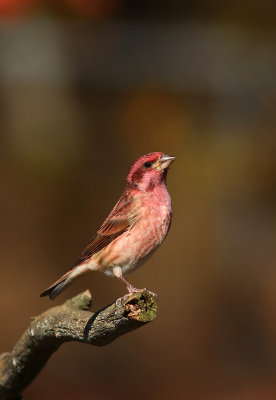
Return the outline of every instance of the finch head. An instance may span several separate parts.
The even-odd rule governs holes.
[[[161,152],[153,152],[145,155],[141,157],[133,163],[128,174],[126,181],[129,186],[133,186],[142,191],[149,191],[166,180],[167,171],[171,164],[175,159],[175,157],[167,155]]]

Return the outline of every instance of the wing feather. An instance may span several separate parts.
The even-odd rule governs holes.
[[[126,191],[117,203],[96,234],[92,237],[91,241],[82,254],[80,259],[76,265],[81,263],[105,247],[115,239],[123,233],[132,228],[139,218],[140,213],[138,205],[140,202],[138,198],[128,196],[130,195]]]

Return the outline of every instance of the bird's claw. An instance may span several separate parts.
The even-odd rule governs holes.
[[[151,296],[155,298],[158,298],[157,294],[147,289],[148,288],[139,289],[132,287],[131,291],[125,295],[117,299],[115,305],[116,303],[116,308],[124,305],[124,304],[129,298],[132,294],[140,292],[144,292],[146,291]]]
[[[158,295],[155,293],[151,291],[146,288],[142,289],[142,291],[146,291],[147,292],[153,297],[157,298],[158,300]]]

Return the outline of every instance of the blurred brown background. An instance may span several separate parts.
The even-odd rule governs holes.
[[[275,77],[276,57],[276,2],[267,0],[221,2],[217,0],[199,1],[75,0],[0,0],[0,167],[1,189],[0,195],[1,335],[0,352],[10,350],[29,322],[30,316],[40,313],[52,304],[46,299],[40,299],[38,295],[74,262],[122,192],[127,171],[134,159],[146,152],[161,151],[177,156],[177,160],[169,172],[168,183],[174,206],[174,218],[170,234],[163,245],[148,263],[128,278],[138,287],[147,287],[159,294],[159,313],[156,321],[102,349],[76,344],[64,345],[51,359],[41,374],[25,392],[26,399],[135,399],[246,400],[276,399],[276,250],[276,158],[276,81]],[[92,293],[94,311],[112,302],[126,291],[121,283],[100,274],[90,275],[63,293],[55,304],[89,287]]]

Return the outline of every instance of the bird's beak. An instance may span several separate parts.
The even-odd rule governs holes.
[[[156,163],[156,169],[160,171],[160,170],[164,170],[168,168],[176,158],[177,157],[167,155],[163,154]]]

